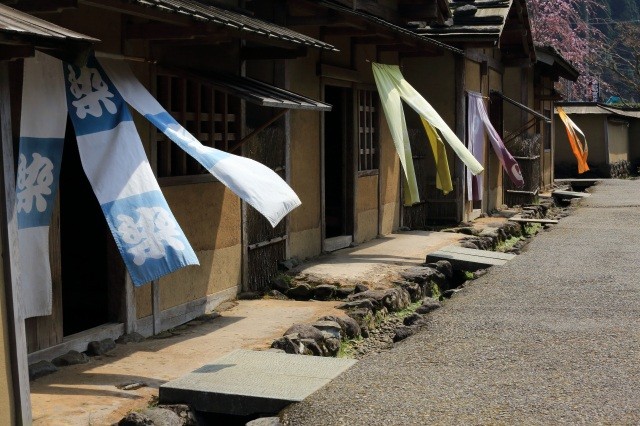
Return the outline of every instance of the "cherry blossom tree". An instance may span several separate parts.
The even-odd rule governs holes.
[[[593,100],[593,94],[596,83],[600,90],[607,89],[607,84],[599,80],[603,69],[607,39],[604,33],[590,23],[607,7],[601,1],[591,0],[527,0],[530,15],[534,42],[539,45],[552,46],[581,73],[576,84],[561,86],[570,90],[563,90],[570,100]]]
[[[607,44],[605,49],[607,56],[604,61],[605,67],[609,72],[610,78],[616,81],[617,90],[616,94],[633,102],[637,102],[640,98],[640,25],[636,22],[620,22],[613,25],[614,30],[610,38],[611,42]]]

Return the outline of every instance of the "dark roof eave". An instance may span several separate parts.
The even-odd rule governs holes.
[[[464,54],[463,50],[454,47],[442,42],[432,39],[424,37],[414,31],[400,27],[385,20],[361,11],[351,9],[347,7],[328,0],[318,0],[316,3],[341,12],[355,16],[357,16],[370,22],[390,30],[399,35],[413,40],[422,43],[437,47],[441,49],[450,51],[454,53],[462,55]]]
[[[316,48],[329,51],[340,51],[330,44],[282,26],[260,19],[195,0],[122,0],[123,3],[130,3],[139,7],[153,9],[160,12],[188,18],[197,22],[218,25],[239,32],[251,33],[257,37],[267,40],[277,40],[301,46]],[[99,1],[91,0],[80,0],[83,2],[96,7],[104,7]],[[123,13],[128,12],[122,8]]]

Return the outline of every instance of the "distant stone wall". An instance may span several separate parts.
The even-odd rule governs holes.
[[[629,178],[631,174],[631,164],[628,160],[624,160],[609,164],[609,168],[610,176],[612,178],[621,178],[619,179]]]

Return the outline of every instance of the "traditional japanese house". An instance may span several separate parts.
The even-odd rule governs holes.
[[[291,183],[303,200],[303,206],[290,214],[289,254],[303,258],[370,240],[398,229],[402,224],[402,204],[401,199],[402,170],[381,106],[372,71],[372,63],[399,65],[404,55],[434,56],[460,54],[459,50],[421,36],[403,26],[411,16],[437,17],[441,12],[438,8],[441,2],[431,1],[382,1],[378,2],[306,0],[286,2],[282,16],[284,25],[336,46],[340,51],[316,51],[305,58],[286,62],[290,89],[331,104],[333,110],[312,118],[297,111],[290,115],[292,168]],[[273,7],[281,3],[260,1],[247,4],[259,16],[268,16]]]
[[[58,201],[53,212],[49,238],[53,292],[52,314],[26,319],[26,336],[30,363],[54,357],[71,350],[85,351],[89,341],[113,338],[136,331],[147,336],[177,326],[217,306],[222,301],[235,298],[242,289],[261,289],[277,271],[277,261],[290,257],[289,219],[281,220],[275,228],[140,115],[133,116],[144,150],[168,205],[198,258],[199,266],[189,266],[140,286],[133,285],[81,164],[73,126],[68,123],[62,159]],[[14,6],[95,38],[95,56],[128,63],[136,77],[170,115],[205,146],[256,159],[287,180],[291,179],[292,154],[301,157],[295,161],[302,170],[313,166],[313,161],[305,158],[318,137],[297,126],[320,121],[321,112],[331,110],[331,105],[287,90],[288,79],[305,79],[304,68],[289,78],[285,62],[336,49],[333,45],[254,16],[238,2],[221,2],[219,6],[197,1],[82,1],[14,2]],[[20,78],[23,68],[18,60],[12,73],[13,111],[20,111]],[[300,183],[296,189],[303,201],[298,220],[308,220],[308,206],[318,202]],[[19,117],[14,126],[14,140],[17,136]],[[67,56],[56,54],[58,58],[68,61]],[[297,177],[302,184],[308,177]],[[296,144],[291,148],[293,134]]]
[[[640,123],[640,111],[632,108],[624,108],[600,103],[588,102],[558,102],[556,106],[562,108],[567,115],[583,132],[588,146],[588,154],[587,163],[590,170],[579,175],[577,165],[577,161],[571,149],[565,127],[561,125],[555,127],[555,174],[557,178],[626,177],[637,172],[637,165],[640,161],[638,142]]]
[[[20,87],[15,82],[15,68],[18,61],[23,58],[32,56],[37,48],[64,57],[73,62],[86,56],[92,44],[98,40],[42,20],[4,5],[0,5],[0,43],[2,51],[0,59],[0,130],[2,138],[2,166],[0,193],[0,233],[2,240],[1,247],[3,263],[0,279],[0,424],[6,425],[23,424],[31,424],[32,419],[29,391],[29,378],[25,324],[19,313],[19,302],[16,289],[20,282],[18,247],[16,243],[17,223],[15,208],[16,193],[13,155],[14,149],[14,137],[19,121],[19,109],[12,108],[15,100],[20,98]]]
[[[514,131],[521,127],[521,122],[527,114],[532,115],[535,100],[532,85],[527,83],[533,76],[536,57],[531,34],[526,2],[522,0],[500,0],[496,1],[457,2],[449,0],[450,17],[443,22],[414,20],[411,25],[416,32],[426,37],[446,43],[464,50],[464,56],[445,54],[435,58],[404,58],[403,63],[408,80],[417,80],[422,93],[432,100],[435,108],[442,111],[447,120],[462,139],[466,133],[469,92],[475,92],[484,97],[491,123],[499,135],[504,139],[507,130]],[[485,170],[482,175],[484,192],[473,201],[465,184],[465,170],[458,161],[455,168],[454,192],[445,197],[431,202],[445,203],[433,219],[457,221],[468,219],[497,208],[505,203],[505,190],[503,168],[489,143],[485,143],[482,160]],[[517,123],[504,119],[509,115],[505,111],[513,106],[517,108]],[[427,157],[423,162],[426,170],[434,170]],[[430,78],[422,77],[429,72]],[[533,114],[538,120],[543,118]]]

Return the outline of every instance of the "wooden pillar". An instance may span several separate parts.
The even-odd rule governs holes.
[[[2,157],[3,172],[0,176],[1,181],[0,188],[0,204],[4,204],[0,210],[3,253],[4,280],[7,293],[7,304],[10,328],[9,328],[11,353],[12,377],[13,382],[16,420],[19,425],[30,425],[32,420],[25,323],[19,312],[19,304],[17,290],[20,280],[16,205],[15,176],[11,119],[8,64],[3,61],[0,65],[0,128],[2,140],[2,149],[0,153]]]
[[[463,143],[465,142],[466,128],[466,101],[465,72],[466,74],[465,64],[466,58],[462,55],[455,55],[455,78],[456,124],[456,134]],[[455,158],[456,177],[457,209],[457,220],[460,222],[466,219],[466,215],[465,208],[466,204],[465,189],[466,184],[465,169],[464,165],[457,155]]]

